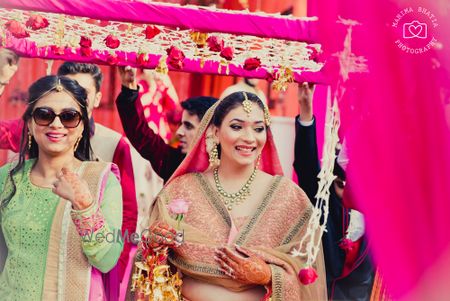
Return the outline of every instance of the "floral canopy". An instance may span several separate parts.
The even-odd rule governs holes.
[[[323,82],[320,44],[317,43],[316,18],[299,18],[242,11],[238,12],[193,6],[183,6],[145,1],[106,0],[82,1],[56,0],[22,1],[18,0],[7,0],[2,2],[0,10],[0,29],[1,45],[11,49],[23,56],[50,59],[58,59],[114,65],[125,65],[153,69],[165,73],[169,70],[175,70],[187,72],[241,76],[267,79],[282,88],[289,82]]]

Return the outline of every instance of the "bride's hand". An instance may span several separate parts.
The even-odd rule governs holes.
[[[173,248],[177,245],[176,238],[177,233],[176,230],[169,226],[166,222],[161,221],[157,221],[153,223],[149,229],[149,235],[142,240],[145,248],[150,249],[156,249],[164,247],[169,247]]]
[[[227,248],[221,248],[217,249],[215,258],[221,267],[221,271],[230,277],[244,284],[268,285],[271,281],[272,273],[269,265],[257,255],[236,245],[236,251],[234,252]]]

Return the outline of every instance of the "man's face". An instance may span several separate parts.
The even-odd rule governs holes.
[[[13,52],[7,49],[3,48],[1,49],[0,50],[0,96],[3,94],[5,87],[16,72],[18,68],[18,64],[17,57]]]
[[[101,98],[101,92],[97,92],[96,89],[95,82],[93,78],[90,74],[86,73],[79,73],[75,74],[69,74],[65,76],[73,80],[76,80],[79,84],[81,86],[85,89],[87,93],[87,97],[88,107],[87,109],[89,118],[91,118],[93,109],[99,106]]]
[[[343,199],[344,191],[346,183],[347,182],[341,179],[342,178],[337,177],[333,182],[333,183],[335,190],[337,196],[341,199]]]
[[[191,147],[199,126],[200,120],[196,114],[191,114],[187,111],[183,109],[182,115],[181,124],[176,133],[180,141],[180,146],[182,153],[187,154]]]

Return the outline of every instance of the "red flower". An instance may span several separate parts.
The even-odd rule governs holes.
[[[51,45],[51,47],[50,48],[53,53],[57,55],[64,55],[65,53],[65,47],[61,46],[62,47],[59,47],[55,45]]]
[[[92,45],[92,41],[88,37],[82,36],[81,36],[79,44],[82,47],[90,48]]]
[[[99,26],[104,27],[105,27],[111,24],[111,22],[104,20],[100,20],[98,23]]]
[[[110,65],[115,65],[117,64],[119,60],[118,61],[118,56],[115,54],[109,54],[106,60],[106,62]]]
[[[115,49],[119,47],[120,45],[120,41],[116,36],[109,34],[104,40],[106,46],[112,49]]]
[[[278,73],[276,72],[267,72],[265,77],[266,81],[268,81],[270,83],[274,81],[274,80],[278,78]]]
[[[314,61],[317,62],[321,62],[323,60],[322,53],[323,52],[320,52],[314,47],[310,45],[307,45],[306,48],[307,49],[309,50],[309,59]]]
[[[229,47],[225,47],[220,53],[220,56],[224,58],[229,61],[233,59],[234,53],[234,48],[230,46]]]
[[[49,24],[48,20],[40,15],[31,15],[27,21],[25,25],[26,25],[26,27],[33,29],[31,30],[35,30],[42,29],[48,27]]]
[[[214,36],[210,36],[206,41],[207,41],[209,49],[212,51],[219,52],[221,52],[224,46],[224,42],[222,38]]]
[[[130,25],[129,24],[125,24],[123,23],[117,26],[118,31],[119,30],[123,32],[124,32],[130,29]]]
[[[111,22],[104,20],[91,19],[87,19],[85,22],[89,24],[93,24],[101,27],[105,27],[111,24]]]
[[[24,38],[29,37],[29,34],[19,21],[12,20],[5,23],[5,27],[14,37],[19,38]]]
[[[168,56],[167,63],[172,67],[175,69],[182,69],[184,64],[183,65],[183,61],[185,57],[184,53],[178,48],[174,46],[171,46],[167,51]]]
[[[167,260],[167,256],[164,254],[159,254],[157,260],[158,263],[163,263]]]
[[[83,56],[91,56],[92,54],[92,48],[88,47],[80,47],[80,51]]]
[[[260,59],[256,57],[252,58],[247,58],[244,63],[244,69],[249,71],[257,69],[259,66],[260,68],[261,63]]]
[[[301,269],[298,275],[299,279],[302,284],[307,285],[313,283],[318,277],[317,273],[314,268],[310,267],[309,268],[305,268]]]
[[[153,38],[161,32],[161,30],[155,26],[147,26],[143,32],[145,34],[146,38],[147,39],[151,39]]]
[[[143,65],[143,66],[147,64],[149,60],[148,58],[148,54],[144,53],[139,53],[137,57],[136,56],[136,61],[139,65]]]
[[[347,253],[347,252],[351,252],[355,247],[356,244],[351,239],[345,238],[344,240],[343,238],[339,244],[339,247]]]

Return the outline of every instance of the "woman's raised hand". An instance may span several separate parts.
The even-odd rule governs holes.
[[[93,199],[89,190],[87,182],[80,178],[79,175],[71,171],[67,168],[63,168],[57,175],[57,181],[54,182],[52,191],[59,196],[71,202],[72,206],[75,210],[82,210],[88,208],[92,203]]]
[[[311,121],[313,117],[313,111],[312,100],[314,92],[315,87],[313,83],[306,83],[299,84],[298,87],[298,100],[300,107],[300,120],[307,122],[307,121]]]

